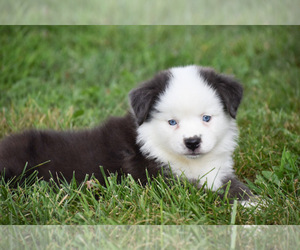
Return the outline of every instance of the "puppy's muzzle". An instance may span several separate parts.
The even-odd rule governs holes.
[[[198,148],[199,148],[201,142],[201,138],[199,137],[192,137],[184,139],[184,143],[187,148],[193,151],[194,151]]]

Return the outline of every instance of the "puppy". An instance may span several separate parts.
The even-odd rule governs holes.
[[[94,175],[101,184],[105,183],[100,166],[102,166],[105,174],[117,173],[119,178],[124,174],[128,174],[145,185],[147,181],[147,172],[150,177],[155,176],[163,169],[165,173],[183,176],[200,187],[205,184],[206,188],[216,191],[223,187],[230,181],[229,196],[246,200],[251,194],[250,190],[235,178],[232,155],[237,143],[238,131],[235,119],[243,92],[242,86],[231,77],[216,73],[213,69],[191,65],[193,66],[177,67],[160,72],[150,80],[145,82],[129,93],[129,98],[131,110],[126,116],[111,118],[101,126],[90,130],[66,132],[30,130],[23,133],[9,136],[0,143],[0,170],[8,179],[21,174],[25,166],[30,170],[25,173],[30,174],[34,170],[38,170],[38,176],[47,180],[52,176],[62,176],[69,181],[74,176],[79,181],[83,181],[86,175]]]

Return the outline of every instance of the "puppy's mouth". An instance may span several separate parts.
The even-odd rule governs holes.
[[[188,158],[193,159],[199,158],[202,154],[198,152],[192,152],[190,153],[183,154]]]

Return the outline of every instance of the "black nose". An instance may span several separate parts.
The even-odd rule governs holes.
[[[187,148],[192,150],[193,151],[199,147],[200,145],[201,139],[198,137],[190,137],[192,138],[188,138],[184,139],[184,142]]]

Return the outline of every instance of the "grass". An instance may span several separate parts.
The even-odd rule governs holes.
[[[146,24],[183,24],[187,25],[194,24],[278,24],[299,24],[299,19],[297,10],[299,7],[297,0],[287,0],[283,2],[279,0],[274,0],[270,3],[257,0],[247,1],[229,0],[225,2],[221,0],[214,0],[208,2],[204,0],[190,0],[186,1],[174,0],[167,0],[163,1],[153,0],[149,2],[135,0],[127,1],[110,0],[112,1],[91,0],[84,3],[78,0],[69,1],[45,0],[42,3],[36,0],[27,0],[26,2],[19,0],[12,1],[0,1],[0,7],[3,11],[0,20],[0,24],[47,24],[107,24],[111,25]]]
[[[63,27],[0,27],[0,137],[29,128],[66,130],[95,126],[111,115],[124,115],[128,109],[127,92],[139,83],[151,77],[155,72],[173,66],[189,64],[198,64],[212,66],[218,71],[235,75],[244,84],[245,94],[237,119],[240,129],[239,146],[234,155],[236,172],[240,179],[248,184],[253,191],[262,197],[262,206],[246,208],[238,204],[232,207],[227,200],[221,200],[213,193],[197,189],[185,180],[171,179],[171,185],[160,176],[143,188],[129,177],[123,179],[122,184],[116,184],[116,176],[109,177],[107,187],[103,187],[94,180],[91,188],[77,182],[56,184],[33,179],[33,184],[12,188],[1,179],[0,184],[0,224],[55,225],[60,224],[75,225],[90,224],[171,225],[238,224],[299,225],[299,203],[300,107],[300,50],[299,46],[300,28],[295,26],[141,26]]]

